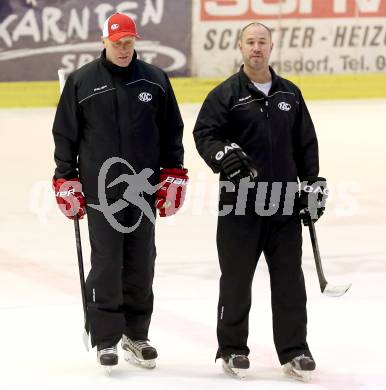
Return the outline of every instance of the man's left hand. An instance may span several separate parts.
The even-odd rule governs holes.
[[[328,196],[328,191],[326,179],[322,177],[312,177],[300,183],[300,192],[298,202],[298,207],[300,218],[302,219],[304,226],[308,226],[308,222],[310,218],[315,222],[322,216],[325,210],[326,201]]]
[[[187,175],[188,170],[184,168],[163,168],[160,173],[160,178],[161,186],[156,193],[156,208],[158,208],[160,217],[164,217],[173,215],[182,207],[186,193],[186,189],[189,179]]]

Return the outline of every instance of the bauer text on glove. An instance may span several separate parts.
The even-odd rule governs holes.
[[[174,215],[182,206],[185,198],[186,190],[189,179],[187,175],[188,170],[183,168],[163,168],[160,173],[160,178],[161,186],[156,193],[156,206],[159,210],[159,216],[164,217]]]
[[[58,179],[52,178],[52,186],[54,190],[57,204],[64,215],[70,219],[73,219],[77,215],[80,220],[86,214],[85,207],[85,201],[84,197],[82,193],[82,186],[78,178],[67,180],[62,178]]]

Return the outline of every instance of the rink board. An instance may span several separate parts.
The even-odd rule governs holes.
[[[287,76],[288,78],[297,84],[301,89],[306,99],[352,99],[375,98],[386,97],[386,74],[356,74],[352,75]],[[0,83],[0,107],[8,108],[13,107],[41,107],[56,106],[59,96],[58,87],[58,82],[54,81],[43,81],[41,82],[6,82]],[[172,78],[172,84],[174,89],[179,103],[199,103],[203,101],[209,91],[224,79],[219,78],[215,79],[191,78]]]

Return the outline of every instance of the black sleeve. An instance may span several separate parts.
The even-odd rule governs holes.
[[[224,98],[221,95],[220,89],[215,89],[207,96],[199,113],[194,129],[193,134],[198,152],[215,174],[219,172],[219,167],[216,163],[215,156],[217,152],[225,149],[223,148],[231,142],[224,137],[225,130],[228,125],[228,108]]]
[[[78,177],[78,169],[77,159],[79,150],[80,128],[80,116],[79,109],[74,82],[71,74],[67,80],[58,104],[52,131],[54,140],[55,148],[54,157],[56,165],[55,174],[55,178],[61,178],[70,179]]]
[[[182,141],[184,125],[174,93],[172,86],[167,75],[165,73],[166,83],[165,98],[161,108],[159,125],[160,127],[160,166],[164,168],[170,168],[183,167],[184,157],[184,150]]]
[[[302,181],[309,177],[317,177],[319,173],[319,166],[318,143],[314,126],[310,115],[301,93],[299,90],[299,108],[295,125],[295,138],[294,142],[295,156],[299,180]]]

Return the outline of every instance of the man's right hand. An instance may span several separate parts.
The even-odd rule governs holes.
[[[220,159],[216,158],[219,162],[220,168],[231,182],[236,185],[239,184],[240,180],[247,177],[251,178],[252,180],[257,177],[257,171],[253,166],[251,160],[245,152],[241,148],[237,147],[234,147],[226,151]],[[232,144],[232,146],[235,145],[237,144]]]
[[[77,215],[79,219],[82,219],[86,213],[85,206],[85,199],[82,193],[82,186],[78,178],[67,180],[62,178],[58,179],[52,178],[52,186],[55,193],[56,201],[60,209],[64,215],[70,219],[73,219]]]

